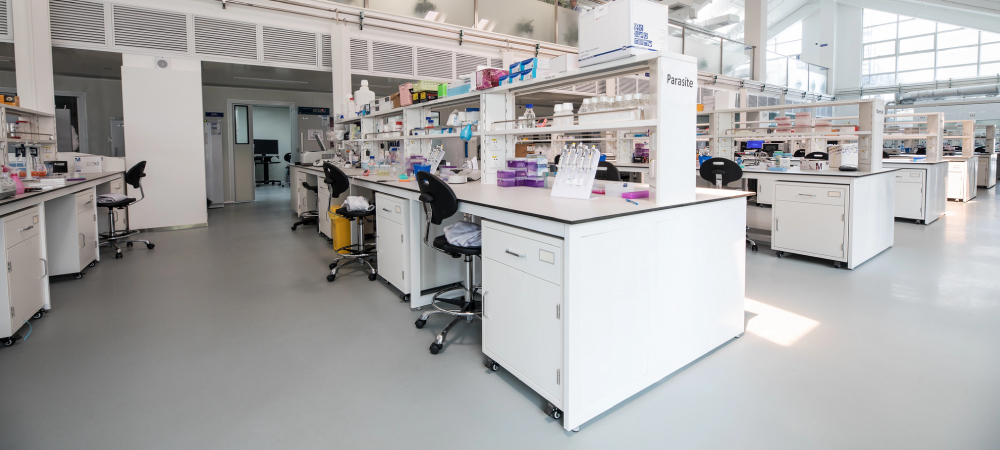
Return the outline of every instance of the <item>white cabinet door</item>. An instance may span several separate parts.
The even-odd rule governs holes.
[[[19,329],[23,322],[44,306],[43,281],[44,273],[41,248],[41,235],[36,235],[6,250],[10,269],[8,273],[9,292],[11,305],[14,309],[14,314],[11,318],[11,330]]]
[[[844,206],[784,201],[776,201],[773,208],[772,241],[775,249],[838,259],[845,258],[845,235]]]
[[[965,188],[966,184],[964,171],[948,171],[947,192],[947,197],[954,199],[965,199]]]
[[[915,219],[913,220],[923,219],[923,183],[895,181],[895,185],[894,216],[900,218]]]
[[[90,211],[85,211],[77,215],[77,224],[79,236],[80,255],[79,259],[81,269],[96,259],[97,245],[97,238],[94,213]]]
[[[509,371],[558,402],[562,402],[562,366],[563,354],[561,296],[561,287],[488,258],[483,258],[484,313],[483,318],[483,347],[491,357]]]
[[[318,216],[319,231],[324,235],[331,239],[333,238],[331,230],[331,221],[327,213],[329,206],[329,189],[327,185],[321,183],[318,187],[317,201],[319,218]]]
[[[379,219],[377,225],[377,250],[378,254],[377,263],[378,272],[388,282],[404,293],[409,293],[404,284],[406,261],[406,252],[403,225],[386,219]]]

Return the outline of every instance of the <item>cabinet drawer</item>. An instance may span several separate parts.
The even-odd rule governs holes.
[[[92,190],[87,190],[76,194],[76,210],[77,214],[87,211],[93,210],[95,207],[95,195]]]
[[[488,221],[483,221],[482,252],[483,257],[499,262],[560,286],[562,285],[562,241],[556,238]]]
[[[125,194],[124,184],[124,180],[116,180],[109,183],[110,187],[110,192],[114,193]]]
[[[965,163],[959,162],[948,162],[949,172],[957,172],[961,173],[965,172]]]
[[[778,201],[787,201],[831,205],[844,205],[847,191],[847,187],[816,186],[793,183],[784,184],[778,183],[775,187],[775,199]]]
[[[895,176],[896,181],[901,182],[922,182],[926,171],[920,170],[905,169],[897,172]]]
[[[377,217],[393,221],[399,224],[403,224],[404,211],[404,199],[387,195],[380,193],[376,193],[375,198],[375,202]]]
[[[6,247],[8,249],[21,242],[31,237],[39,234],[41,226],[38,207],[33,207],[27,210],[14,213],[3,218]]]

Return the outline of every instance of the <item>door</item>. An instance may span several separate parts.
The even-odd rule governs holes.
[[[377,247],[378,251],[377,268],[379,273],[385,280],[404,293],[409,293],[404,285],[405,275],[404,270],[406,262],[405,244],[403,235],[404,231],[401,224],[381,217],[378,221],[377,234]],[[356,227],[356,223],[352,221],[351,225]]]
[[[9,265],[8,281],[10,285],[10,301],[14,311],[11,321],[11,330],[17,330],[32,315],[44,306],[43,287],[43,280],[44,272],[41,251],[41,234],[36,234],[30,238],[15,245],[7,250],[7,258]]]
[[[255,169],[253,155],[253,105],[234,105],[233,118],[234,122],[232,139],[233,145],[233,183],[236,202],[247,202],[255,200]]]
[[[965,200],[965,187],[966,183],[965,178],[965,168],[963,164],[959,163],[949,163],[949,170],[947,184],[947,198]]]
[[[894,217],[918,220],[923,218],[922,210],[923,206],[923,184],[918,182],[911,182],[895,181]]]
[[[97,238],[96,227],[94,222],[95,218],[95,213],[92,209],[81,213],[77,215],[78,241],[80,255],[79,258],[81,269],[91,262],[96,260]]]
[[[561,290],[559,286],[501,263],[489,258],[483,258],[483,271],[484,309],[482,330],[483,334],[483,346],[499,364],[535,385],[553,398],[562,401],[562,360],[563,350],[562,331]]]
[[[331,239],[334,237],[331,231],[331,221],[328,214],[329,210],[330,193],[328,185],[322,182],[317,185],[318,190],[317,197],[317,210],[319,215],[318,220],[319,231],[326,236]]]
[[[72,136],[73,132],[72,128],[71,111],[68,109],[64,108],[62,109],[56,109],[55,113],[56,123],[57,149],[58,152],[74,152],[73,141]]]
[[[844,237],[845,225],[844,217],[845,209],[843,205],[834,205],[785,201],[778,200],[774,205],[772,231],[773,248],[839,259],[843,259],[845,254],[845,241]]]
[[[125,151],[124,126],[122,118],[111,118],[110,123],[110,135],[109,140],[111,148],[111,157],[125,157]]]

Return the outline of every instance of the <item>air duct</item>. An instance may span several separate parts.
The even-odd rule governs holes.
[[[993,95],[1000,95],[1000,84],[995,85],[987,85],[927,90],[909,92],[901,95],[897,101],[897,104],[912,104],[919,100],[932,99],[941,99],[970,96]]]

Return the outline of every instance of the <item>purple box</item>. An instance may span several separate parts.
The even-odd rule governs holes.
[[[526,170],[530,172],[537,172],[538,166],[537,162],[535,161],[528,161],[526,164]]]
[[[513,179],[517,176],[515,171],[513,170],[498,170],[497,175],[498,179]]]
[[[545,188],[545,179],[542,177],[530,177],[525,180],[525,186],[528,187]]]
[[[649,198],[649,193],[648,189],[643,191],[625,192],[621,194],[622,198],[628,199]]]
[[[512,159],[506,161],[506,167],[512,169],[516,168],[516,161]]]
[[[513,168],[522,169],[526,169],[527,165],[527,161],[526,160],[522,158],[518,158],[518,159],[513,160],[514,164]]]
[[[526,178],[522,177],[519,177],[515,178],[515,185],[518,186],[525,186],[525,184]]]
[[[513,187],[517,185],[515,179],[506,178],[502,178],[497,180],[497,185],[500,187]]]
[[[523,178],[527,176],[527,174],[526,170],[516,170],[515,173],[515,177],[519,178]]]

